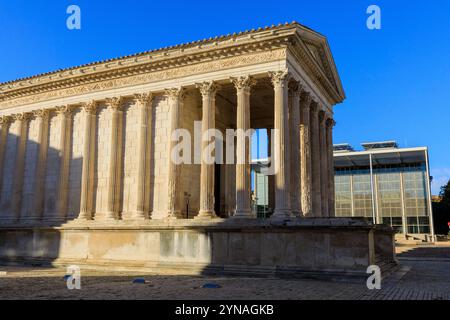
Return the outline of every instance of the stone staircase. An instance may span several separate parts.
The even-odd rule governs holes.
[[[398,270],[399,267],[397,262],[395,261],[387,261],[384,257],[380,255],[376,255],[375,258],[375,264],[380,267],[382,278],[386,278],[387,277]]]

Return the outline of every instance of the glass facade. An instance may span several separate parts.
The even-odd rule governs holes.
[[[335,167],[335,200],[336,217],[362,217],[373,218],[374,210],[377,222],[391,225],[398,233],[421,234],[430,234],[430,224],[427,191],[427,172],[425,163],[374,165],[373,170],[374,193],[373,197],[370,171],[370,166]],[[372,205],[372,199],[375,199],[375,206]]]

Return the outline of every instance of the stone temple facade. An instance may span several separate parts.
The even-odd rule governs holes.
[[[326,38],[318,33],[295,22],[217,37],[67,69],[0,84],[0,257],[4,260],[40,260],[55,263],[70,263],[192,270],[261,270],[334,271],[352,270],[358,272],[381,256],[392,261],[392,235],[389,229],[371,225],[362,219],[334,219],[334,195],[332,133],[333,125],[333,106],[344,101],[345,95]],[[272,219],[263,221],[255,218],[251,212],[250,164],[246,139],[237,139],[235,146],[225,151],[224,157],[245,159],[244,163],[210,163],[206,161],[209,129],[216,129],[225,137],[228,129],[251,129],[275,129],[269,142],[272,161],[276,163],[275,175],[269,177],[270,200],[274,210]],[[192,158],[192,163],[176,163],[171,156],[179,141],[172,139],[175,129],[181,129],[202,146],[197,153],[194,147],[183,150],[182,157]]]

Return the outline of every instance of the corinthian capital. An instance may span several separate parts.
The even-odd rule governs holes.
[[[169,89],[165,89],[165,94],[169,99],[178,100],[183,100],[185,96],[185,90],[182,88],[171,88]]]
[[[31,118],[32,114],[30,113],[18,113],[20,114],[15,114],[12,116],[14,120],[19,121],[27,121]]]
[[[0,125],[3,126],[9,126],[11,124],[12,120],[13,119],[9,116],[1,116],[0,119]]]
[[[234,85],[237,90],[244,89],[244,90],[248,90],[253,86],[257,83],[256,82],[250,75],[245,75],[247,76],[234,77],[230,77],[230,80]]]
[[[295,99],[300,99],[300,96],[302,92],[303,88],[302,84],[298,81],[294,80],[291,80],[288,85],[291,93],[292,95]]]
[[[106,102],[108,105],[108,106],[114,110],[121,110],[123,101],[123,98],[121,97],[114,97],[110,98],[106,98]]]
[[[329,117],[326,121],[327,128],[328,127],[333,127],[337,124],[336,123],[334,119],[331,118],[333,117]]]
[[[310,108],[312,102],[312,98],[311,94],[307,91],[303,90],[300,97],[301,101],[301,108]]]
[[[44,119],[44,120],[49,118],[49,115],[50,113],[48,109],[41,109],[33,111],[33,115],[38,118]]]
[[[313,99],[312,98],[310,105],[310,109],[313,113],[317,113],[319,110],[319,106],[317,101]]]
[[[93,115],[96,114],[97,108],[97,102],[95,100],[91,100],[83,105],[83,109],[84,109],[86,113]]]
[[[279,71],[271,72],[273,71],[268,72],[269,76],[271,79],[272,84],[275,86],[282,86],[282,87],[286,86],[290,78],[290,74],[289,74],[288,70],[281,70],[283,71]]]
[[[324,125],[326,124],[327,116],[326,112],[322,110],[320,110],[319,113],[319,121],[322,126],[322,124]]]
[[[72,113],[74,109],[72,106],[64,105],[66,106],[57,106],[55,109],[55,111],[57,114],[68,115]]]
[[[146,106],[152,102],[153,96],[151,92],[142,92],[144,93],[140,93],[134,94],[134,99],[138,102],[145,106]]]
[[[218,89],[218,85],[213,81],[206,81],[202,83],[197,83],[196,86],[200,91],[203,97],[211,96],[215,96],[216,93]]]

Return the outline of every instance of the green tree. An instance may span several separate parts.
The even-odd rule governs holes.
[[[442,197],[441,204],[447,208],[448,209],[450,209],[450,179],[449,182],[445,185],[441,187],[440,193],[440,197]]]
[[[435,233],[438,234],[448,234],[449,231],[448,222],[450,222],[450,179],[447,184],[441,187],[440,196],[443,199],[438,203],[433,203],[433,217]]]

